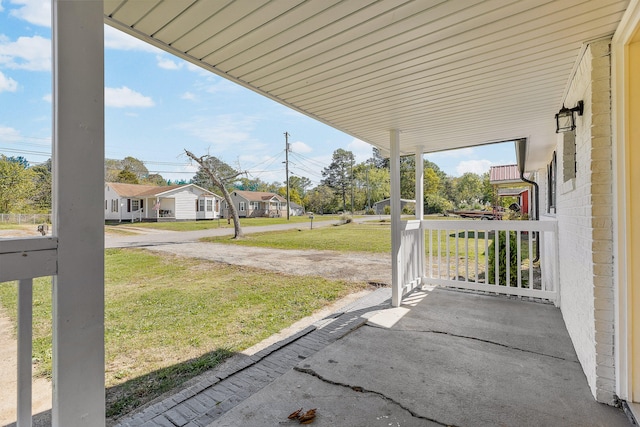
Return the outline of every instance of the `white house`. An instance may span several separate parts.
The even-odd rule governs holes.
[[[205,189],[194,184],[164,186],[144,185],[107,182],[105,186],[104,209],[104,218],[108,221],[169,221],[215,219],[220,217],[221,197]]]
[[[268,192],[234,190],[230,195],[239,217],[286,217],[287,211],[287,204],[286,199],[279,195],[274,193]],[[222,217],[228,218],[230,214],[225,200],[223,201]]]
[[[520,166],[538,182],[540,221],[483,221],[493,227],[531,227],[544,238],[540,261],[556,261],[550,273],[554,287],[545,292],[559,305],[594,398],[602,402],[628,401],[634,411],[640,403],[640,197],[640,23],[640,0],[565,0],[504,2],[428,1],[406,2],[232,2],[224,5],[213,1],[53,1],[53,236],[7,241],[0,246],[0,281],[19,280],[18,376],[19,392],[18,415],[25,426],[30,419],[31,341],[29,296],[33,277],[53,276],[53,426],[104,426],[104,381],[104,210],[104,23],[374,145],[391,158],[392,305],[400,305],[404,292],[425,279],[423,229],[429,227],[419,202],[415,221],[400,221],[400,155],[414,155],[421,160],[424,153],[504,141],[518,141]],[[555,114],[583,105],[571,114],[577,120],[574,130],[556,134]],[[424,195],[422,160],[416,162],[416,199]],[[525,294],[534,290],[504,287]]]

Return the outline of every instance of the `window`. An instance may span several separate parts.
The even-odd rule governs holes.
[[[131,202],[131,211],[138,211],[140,207],[140,200],[136,199],[132,199]]]
[[[572,179],[576,178],[577,172],[576,145],[576,138],[575,131],[570,132],[565,132],[561,135],[563,135],[563,181],[566,182]]]
[[[198,209],[200,212],[204,212],[205,208],[205,200],[203,199],[199,199],[198,202]]]
[[[213,200],[207,200],[206,203],[206,209],[209,213],[210,212],[213,210]]]
[[[550,163],[547,168],[547,186],[548,204],[547,213],[556,213],[556,187],[557,167],[556,152],[554,152],[552,159]]]
[[[111,212],[118,212],[118,200],[111,200]]]
[[[239,209],[241,212],[245,211],[245,202],[239,202]]]

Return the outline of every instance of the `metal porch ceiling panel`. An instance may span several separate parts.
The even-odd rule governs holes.
[[[526,137],[530,139],[528,169],[544,166],[556,141],[554,118],[585,42],[613,35],[629,0],[382,0],[376,1],[354,0],[105,0],[105,22],[136,37],[387,151],[390,129],[400,129],[401,151],[412,154],[419,145],[429,152]]]

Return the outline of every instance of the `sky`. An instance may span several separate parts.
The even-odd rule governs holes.
[[[143,161],[149,170],[171,180],[191,179],[197,169],[184,154],[185,148],[197,155],[210,154],[241,170],[247,171],[250,177],[272,182],[285,180],[285,131],[289,134],[290,151],[289,158],[290,172],[294,175],[307,177],[316,185],[322,178],[322,171],[331,161],[332,153],[339,148],[352,151],[359,163],[371,157],[373,149],[370,145],[138,40],[105,25],[105,154],[107,158],[118,159],[131,156]],[[25,157],[32,165],[46,161],[51,154],[51,55],[50,0],[0,0],[0,154]],[[515,152],[512,142],[429,154],[425,157],[437,164],[450,176],[459,176],[466,172],[485,173],[491,165],[515,164]]]

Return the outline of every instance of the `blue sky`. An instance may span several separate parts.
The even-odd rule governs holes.
[[[106,157],[119,159],[132,156],[144,161],[149,171],[161,173],[166,179],[190,179],[196,169],[182,152],[186,148],[198,155],[209,153],[267,182],[284,180],[284,131],[290,134],[290,169],[293,174],[310,178],[315,183],[320,182],[322,169],[330,163],[333,151],[342,148],[353,151],[359,163],[371,157],[371,146],[208,72],[109,27],[105,25],[105,101]],[[9,156],[23,156],[33,163],[43,162],[51,155],[51,57],[50,0],[0,0],[0,153]],[[509,143],[430,154],[426,157],[436,163],[449,175],[458,176],[467,171],[479,173],[488,171],[490,165],[516,163],[513,145]]]

